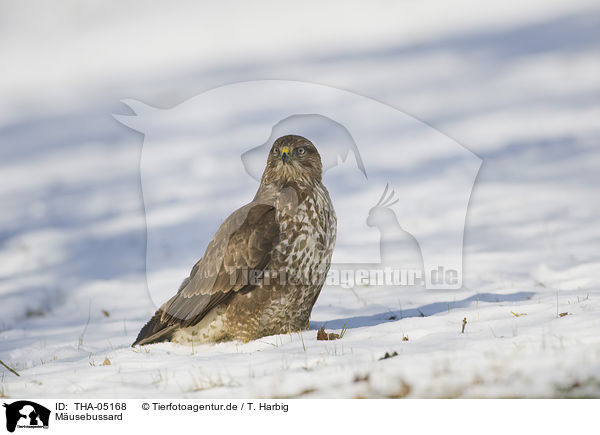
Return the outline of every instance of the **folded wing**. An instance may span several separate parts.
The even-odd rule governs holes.
[[[270,264],[273,249],[279,239],[279,226],[276,221],[275,209],[272,205],[257,203],[250,203],[231,214],[221,226],[209,244],[203,257],[193,268],[189,277],[183,281],[176,295],[160,307],[150,321],[143,327],[133,345],[144,344],[167,340],[176,329],[195,325],[205,317],[216,306],[226,302],[237,293],[247,293],[255,288],[241,275],[249,270],[262,271]]]

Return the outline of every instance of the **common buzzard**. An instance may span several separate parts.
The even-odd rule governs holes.
[[[287,135],[276,140],[271,149],[258,191],[251,202],[232,213],[221,226],[207,247],[205,254],[193,267],[189,277],[184,280],[175,296],[161,306],[152,318],[141,330],[133,346],[165,341],[202,343],[229,340],[247,341],[270,335],[306,329],[308,325],[310,314],[324,283],[328,271],[335,242],[337,221],[328,192],[322,182],[322,167],[321,158],[315,146],[303,136]]]

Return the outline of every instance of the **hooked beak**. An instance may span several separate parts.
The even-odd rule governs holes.
[[[281,158],[284,165],[290,160],[290,151],[288,147],[284,147],[281,152]]]

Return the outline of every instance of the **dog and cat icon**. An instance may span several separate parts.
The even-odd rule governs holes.
[[[10,404],[2,404],[6,409],[6,428],[10,433],[14,432],[16,428],[48,428],[51,411],[43,406],[31,401],[21,400],[23,401],[17,401]]]

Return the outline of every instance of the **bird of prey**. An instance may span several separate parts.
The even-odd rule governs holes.
[[[271,147],[259,188],[253,200],[230,215],[223,223],[207,247],[204,256],[194,265],[189,276],[182,282],[176,295],[159,308],[153,317],[141,330],[132,346],[167,341],[186,343],[200,343],[230,340],[250,341],[264,336],[290,332],[308,328],[310,314],[325,281],[335,244],[337,222],[335,213],[328,191],[322,183],[322,162],[316,147],[306,138],[294,134],[278,138]]]

